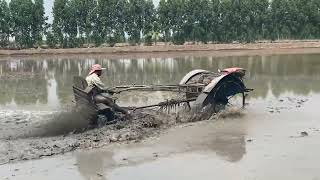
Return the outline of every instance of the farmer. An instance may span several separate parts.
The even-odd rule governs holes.
[[[113,90],[109,88],[107,88],[101,80],[100,77],[102,73],[103,68],[98,64],[94,64],[96,65],[93,65],[89,74],[86,78],[86,80],[88,84],[88,86],[93,88],[94,92],[93,93],[93,98],[96,103],[102,103],[108,106],[113,108],[115,111],[120,112],[126,115],[128,115],[129,114],[127,110],[118,106],[118,105],[114,103],[111,97],[114,93],[118,93]]]

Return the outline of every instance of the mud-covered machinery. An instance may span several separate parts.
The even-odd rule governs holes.
[[[235,67],[236,68],[229,68],[215,73],[210,71],[198,69],[187,73],[182,79],[179,84],[171,85],[138,85],[118,86],[113,88],[120,93],[126,91],[166,91],[175,92],[183,95],[183,98],[175,99],[169,99],[159,103],[152,105],[137,107],[130,107],[129,109],[133,110],[158,107],[161,109],[167,109],[174,106],[183,104],[190,109],[192,107],[203,110],[203,108],[208,107],[213,112],[217,112],[228,105],[234,105],[244,107],[247,93],[252,91],[254,89],[248,89],[245,85],[243,80],[246,71],[244,69]],[[86,89],[86,83],[84,79],[80,77],[75,77],[74,85],[73,88],[77,105],[79,101],[85,102],[99,113],[105,113],[109,117],[113,117],[114,112],[111,108],[101,104],[96,104],[90,99],[90,95]]]

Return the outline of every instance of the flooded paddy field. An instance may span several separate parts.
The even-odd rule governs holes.
[[[25,59],[13,58],[0,61],[0,165],[0,176],[4,179],[55,179],[59,178],[80,179],[125,179],[138,177],[133,179],[288,179],[320,179],[318,163],[320,146],[318,142],[320,135],[320,113],[318,109],[320,97],[320,54],[293,54],[215,57],[208,54],[204,56],[198,54],[171,58],[167,57],[124,59],[76,57],[68,58]],[[86,76],[91,66],[96,63],[102,64],[107,69],[102,78],[109,86],[136,84],[177,84],[185,74],[194,69],[204,69],[212,71],[237,66],[247,69],[245,82],[248,87],[256,89],[249,95],[246,110],[228,110],[208,120],[199,122],[189,122],[188,114],[183,112],[184,116],[153,111],[141,111],[133,114],[133,119],[129,121],[122,121],[117,124],[96,129],[87,130],[86,114],[73,111],[72,76]],[[125,106],[136,105],[134,106],[146,105],[168,99],[174,95],[167,93],[145,93],[124,93],[119,96],[119,104]]]

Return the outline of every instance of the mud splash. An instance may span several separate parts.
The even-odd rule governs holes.
[[[234,119],[241,118],[246,115],[245,114],[245,113],[244,109],[239,108],[235,107],[232,107],[228,108],[223,111],[222,111],[215,116],[213,116],[213,118],[218,119],[224,119],[229,118]]]
[[[0,113],[0,164],[3,164],[25,160],[37,159],[43,157],[61,154],[79,149],[89,149],[102,147],[115,142],[138,142],[145,138],[157,136],[166,129],[181,124],[206,120],[212,121],[216,121],[220,119],[238,119],[246,116],[246,110],[235,107],[230,107],[223,110],[217,114],[211,113],[204,108],[200,111],[190,111],[183,108],[168,114],[167,112],[152,110],[139,110],[134,112],[131,119],[125,119],[121,116],[115,124],[109,125],[104,125],[105,122],[103,118],[99,120],[101,126],[98,128],[88,128],[87,113],[71,110],[64,112],[25,112],[21,111],[3,112]],[[270,112],[270,108],[282,110],[278,112],[286,110],[298,109],[304,106],[304,103],[308,101],[308,98],[293,98],[277,98],[268,102],[264,108],[266,113]]]
[[[4,164],[17,161],[34,159],[61,154],[79,149],[87,149],[98,148],[116,142],[140,141],[145,138],[158,135],[163,130],[178,124],[204,120],[203,118],[189,118],[193,115],[184,111],[168,114],[163,112],[152,110],[143,110],[134,112],[131,119],[127,120],[121,119],[114,124],[93,129],[88,129],[88,122],[83,114],[79,112],[73,112],[51,113],[50,115],[38,114],[37,118],[41,117],[41,121],[26,121],[21,124],[14,124],[14,119],[10,120],[11,125],[19,125],[12,128],[8,128],[9,135],[0,137],[0,164]],[[226,117],[231,111],[228,110],[216,116],[210,120],[214,120],[220,117]],[[20,120],[15,122],[23,121],[23,117],[21,114]],[[37,117],[31,114],[30,118]],[[9,117],[18,117],[12,115]],[[239,108],[237,111],[242,111]],[[242,114],[241,112],[235,114]]]

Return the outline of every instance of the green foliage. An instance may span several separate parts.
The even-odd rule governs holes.
[[[159,5],[157,10],[158,20],[157,18],[158,24],[158,26],[157,26],[161,33],[163,34],[165,42],[169,41],[170,37],[171,37],[170,32],[171,28],[170,23],[170,19],[168,15],[169,15],[169,7],[167,2],[165,1],[167,0],[160,0]]]
[[[125,0],[98,0],[95,22],[94,21],[95,27],[93,33],[95,38],[94,38],[96,43],[100,44],[104,42],[106,42],[111,46],[112,46],[117,42],[123,42],[125,38],[125,33],[124,33],[126,17],[126,12],[125,8],[127,7],[127,1]]]
[[[11,36],[19,47],[24,48],[38,47],[42,42],[42,37],[46,36],[48,46],[53,47],[59,46],[65,48],[81,47],[85,44],[89,46],[91,42],[98,46],[105,43],[113,47],[116,43],[129,41],[133,45],[143,42],[147,45],[151,45],[159,40],[176,44],[184,44],[186,41],[196,43],[200,42],[205,43],[212,42],[216,43],[233,42],[252,42],[262,39],[305,39],[320,38],[320,0],[314,0],[198,0],[160,0],[158,7],[154,7],[153,0],[55,0],[53,10],[53,23],[51,29],[46,22],[44,14],[43,0],[11,0],[9,6],[6,0],[0,0],[0,47],[6,47]]]
[[[31,36],[32,28],[33,15],[32,14],[33,2],[30,0],[12,0],[10,3],[10,9],[12,17],[12,21],[13,25],[12,24],[13,33],[16,42],[20,48],[29,48],[33,47],[34,42]]]
[[[94,20],[96,17],[97,0],[74,0],[74,5],[76,17],[75,16],[78,27],[80,37],[85,37],[85,41],[88,45],[91,41],[91,38],[94,25]],[[79,43],[82,44],[82,42]]]
[[[44,4],[43,0],[34,0],[34,4],[32,10],[32,19],[31,26],[32,30],[31,32],[32,38],[32,42],[37,44],[38,46],[41,45],[42,41],[42,38],[46,29],[46,25],[45,21],[47,20],[47,17],[45,17],[45,12],[43,4]]]
[[[67,0],[56,0],[54,1],[53,12],[53,19],[54,17],[52,28],[53,26],[53,31],[59,42],[61,47],[65,47],[62,45],[66,45],[64,38],[64,37],[66,33],[67,19],[67,10],[68,12],[67,5]]]
[[[153,35],[151,31],[150,34],[149,32],[146,36],[145,34],[145,44],[143,45],[150,46],[151,46],[153,41],[152,36]]]
[[[4,48],[5,47],[8,45],[9,41],[9,39],[11,31],[11,23],[10,25],[11,20],[9,7],[6,1],[7,0],[0,0],[0,47]]]
[[[79,42],[77,37],[78,33],[78,29],[77,14],[77,0],[71,0],[67,2],[66,7],[66,14],[65,14],[67,18],[63,21],[65,21],[65,39],[67,39],[67,41],[66,46],[70,48],[80,47],[79,46]]]
[[[200,42],[207,43],[208,41],[219,42],[230,42],[234,41],[245,42],[252,42],[261,39],[278,39],[291,38],[295,39],[314,38],[319,38],[319,13],[320,4],[318,0],[275,0],[271,1],[267,0],[161,0],[158,9],[158,19],[164,39],[169,39],[170,36],[174,36],[172,40],[175,44],[181,44],[185,41]]]
[[[184,0],[168,0],[167,3],[168,3],[167,7],[169,8],[169,12],[168,13],[170,30],[172,33],[173,39],[173,43],[176,44],[183,44],[185,41],[186,37],[185,33],[187,33],[187,29],[188,25],[185,20],[189,17],[186,17],[186,10],[187,12],[186,5],[186,1]]]
[[[126,17],[125,30],[128,35],[129,35],[129,39],[132,44],[140,43],[141,38],[141,34],[143,36],[148,36],[149,33],[152,32],[153,28],[153,24],[155,19],[155,15],[154,13],[155,11],[154,6],[152,0],[129,0],[125,9],[126,9]]]
[[[45,23],[46,17],[45,19],[44,13],[43,0],[11,0],[9,6],[10,4],[10,10],[12,23],[11,28],[13,33],[12,33],[18,46],[21,48],[30,48],[41,44],[43,35],[45,30]]]
[[[57,43],[57,40],[53,33],[51,31],[47,33],[46,36],[46,44],[51,48],[55,48]]]

